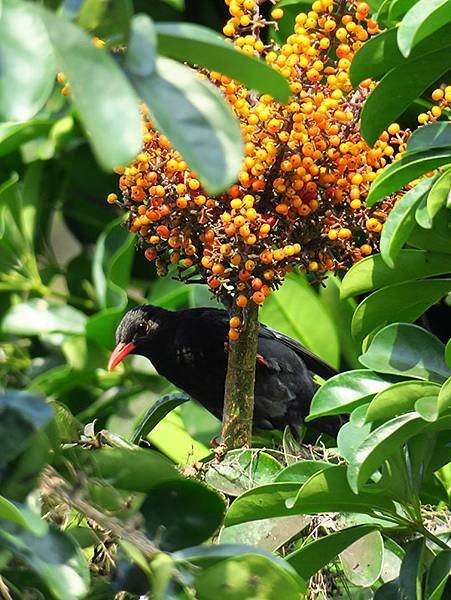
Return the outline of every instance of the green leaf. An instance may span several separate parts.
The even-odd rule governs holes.
[[[321,416],[333,414],[340,414],[344,412],[350,412],[356,407],[368,401],[368,398],[390,386],[392,382],[388,379],[381,376],[366,369],[361,369],[338,374],[325,382],[316,393],[311,403],[310,412],[306,419],[307,422]]]
[[[2,522],[0,526],[0,546],[12,552],[14,556],[27,564],[43,581],[53,597],[58,600],[77,600],[85,597],[89,589],[89,567],[81,549],[72,537],[58,529],[54,525],[50,525],[47,535],[37,537],[15,525]]]
[[[388,218],[383,227],[380,242],[380,252],[384,260],[389,267],[394,268],[396,259],[402,247],[409,237],[415,224],[415,211],[422,199],[428,192],[431,188],[434,181],[430,179],[425,179],[419,183],[405,194],[402,198],[397,201],[389,214]]]
[[[441,388],[438,384],[425,381],[403,381],[392,385],[388,388],[378,393],[371,402],[366,413],[366,422],[386,421],[407,412],[413,411],[417,400],[426,396],[433,396],[437,397]]]
[[[359,368],[358,358],[360,351],[360,346],[352,337],[350,329],[353,313],[356,307],[356,302],[352,299],[341,299],[340,295],[341,287],[341,280],[337,277],[329,277],[326,281],[324,286],[319,287],[319,294],[322,301],[329,311],[336,325],[340,342],[340,349],[348,367],[355,368]]]
[[[447,343],[445,349],[445,360],[447,365],[451,370],[451,338],[450,338]]]
[[[240,52],[232,45],[226,42],[224,38],[208,28],[189,23],[158,23],[155,28],[157,35],[159,53],[168,57],[219,72],[243,83],[247,88],[257,90],[263,93],[269,94],[281,102],[287,102],[290,95],[289,85],[286,79],[263,61],[253,57],[247,56]]]
[[[348,467],[348,481],[353,491],[357,493],[368,480],[375,471],[384,463],[387,458],[407,441],[411,437],[418,434],[427,427],[427,423],[415,412],[410,412],[391,419],[370,433],[357,449],[353,458]]]
[[[433,422],[437,420],[438,416],[437,396],[427,396],[420,398],[415,402],[414,407],[415,411],[426,421]]]
[[[416,222],[421,228],[426,229],[432,229],[433,223],[429,216],[427,208],[427,194],[421,198],[421,199],[416,209],[415,214],[415,218]]]
[[[367,198],[367,205],[371,206],[383,198],[402,188],[403,186],[430,171],[451,161],[451,149],[444,148],[435,149],[433,146],[429,151],[418,151],[412,152],[408,151],[398,160],[388,165],[376,179],[371,186],[369,194]]]
[[[0,22],[0,51],[2,67],[0,73],[0,120],[7,121],[26,121],[37,114],[49,97],[54,84],[54,79],[56,70],[54,54],[45,29],[38,15],[32,10],[28,4],[11,0],[3,0]]]
[[[451,279],[435,279],[406,282],[391,285],[374,292],[360,303],[354,313],[352,323],[352,335],[361,340],[378,326],[398,321],[413,322],[418,318],[431,306],[445,296],[451,289]],[[391,308],[387,312],[387,307]]]
[[[445,206],[451,189],[451,169],[448,169],[440,175],[440,176],[435,182],[427,197],[427,207],[428,213],[431,219],[434,219],[437,214],[442,207]]]
[[[397,65],[402,62],[403,58],[398,48],[396,36],[397,34],[397,28],[391,28],[369,39],[356,53],[352,61],[350,69],[350,79],[353,86],[357,87],[361,81],[367,78],[378,79]]]
[[[364,422],[367,410],[369,404],[367,403],[354,409],[350,416],[349,421],[342,426],[337,436],[337,446],[339,454],[348,462],[352,460],[356,450],[371,431],[371,425]]]
[[[132,83],[140,96],[149,108],[151,119],[157,129],[169,138],[174,148],[180,152],[191,168],[196,171],[204,187],[211,193],[217,194],[233,184],[237,178],[243,155],[243,143],[238,121],[220,93],[214,86],[187,67],[163,56],[156,59],[154,72],[146,73],[142,72],[142,57],[152,55],[154,30],[150,19],[144,15],[136,15],[132,21],[131,44],[137,46],[132,55],[127,54],[125,65]],[[139,47],[141,60],[136,61]]]
[[[222,597],[226,600],[238,600],[248,598],[259,600],[277,600],[281,598],[299,598],[306,590],[306,585],[303,580],[266,557],[260,555],[251,554],[229,558],[201,571],[197,576],[194,583],[198,597],[202,599]]]
[[[131,441],[134,443],[138,443],[142,438],[146,438],[149,433],[158,425],[163,418],[178,406],[191,399],[188,395],[182,392],[177,392],[175,393],[167,394],[158,399],[148,410],[131,436]]]
[[[451,408],[451,377],[446,380],[441,389],[438,396],[438,401],[437,406],[439,414],[443,414]]]
[[[444,346],[437,338],[427,331],[415,325],[402,323],[396,323],[387,326],[377,333],[372,340],[368,349],[360,358],[360,362],[368,368],[379,372],[432,381],[441,383],[451,375],[451,371],[445,363],[443,358]]]
[[[416,4],[417,0],[392,0],[390,5],[389,12],[389,18],[392,20],[397,20],[401,17],[415,4]]]
[[[150,494],[141,506],[140,511],[144,518],[147,535],[152,539],[158,540],[159,547],[163,550],[172,552],[183,548],[201,543],[211,537],[221,524],[225,510],[225,504],[223,498],[213,489],[195,479],[179,478],[175,480],[165,482],[153,487]]]
[[[398,45],[400,50],[405,57],[409,56],[414,46],[423,39],[429,36],[442,27],[444,22],[449,19],[451,11],[451,0],[419,0],[404,16],[398,29],[397,36]]]
[[[363,107],[361,115],[361,132],[368,144],[372,146],[386,127],[397,119],[409,106],[419,96],[432,84],[448,71],[449,67],[448,55],[451,45],[431,52],[425,52],[421,55],[399,65],[388,72],[367,98]],[[396,161],[393,166],[404,160]],[[410,180],[416,179],[414,175]]]
[[[42,429],[51,421],[53,414],[51,406],[44,401],[40,396],[22,391],[0,389],[0,437],[2,441],[2,451],[0,455],[0,472],[11,461],[20,455],[29,445],[38,432]]]
[[[335,465],[332,463],[320,460],[302,460],[286,467],[277,474],[274,480],[276,482],[287,482],[304,483],[313,475],[318,472],[331,467]]]
[[[67,451],[67,455],[72,462],[82,462],[85,471],[91,476],[104,479],[109,484],[121,490],[149,493],[156,485],[179,478],[179,473],[171,462],[159,452],[152,450],[145,450],[138,447],[131,449],[105,447],[91,452],[86,452],[85,450],[71,449]]]
[[[139,151],[142,143],[141,120],[138,108],[138,99],[126,78],[106,49],[95,47],[88,36],[78,27],[53,13],[40,9],[37,13],[41,16],[55,51],[59,67],[64,73],[71,86],[71,96],[99,164],[104,168],[110,170],[118,166],[130,163]]]
[[[80,26],[104,40],[110,45],[116,46],[127,43],[130,29],[130,22],[133,12],[133,5],[131,0],[83,0],[81,8],[78,14],[77,21]]]
[[[422,537],[411,543],[407,549],[406,554],[402,562],[399,577],[399,589],[401,597],[411,600],[422,600],[423,596],[422,591],[422,578],[425,568],[424,561],[426,550],[425,543],[425,539]]]
[[[48,530],[48,523],[41,518],[39,513],[26,505],[11,501],[0,495],[0,520],[12,522],[27,530],[37,536],[42,536],[46,534]]]
[[[385,262],[380,254],[369,256],[355,264],[346,274],[342,282],[340,293],[342,298],[359,295],[372,290],[387,286],[391,284],[438,275],[448,274],[451,270],[451,256],[442,254],[413,249],[402,249],[397,256],[394,268],[390,268]]]
[[[357,540],[351,545],[341,552],[340,557],[344,573],[348,580],[355,585],[361,587],[369,588],[379,579],[382,570],[384,554],[384,544],[383,539],[379,531],[372,531]]]
[[[101,308],[108,308],[115,307],[125,309],[127,302],[127,295],[125,291],[129,283],[131,268],[135,252],[133,238],[122,225],[122,219],[116,219],[106,227],[97,240],[92,269],[94,283]]]
[[[205,475],[205,481],[212,486],[227,495],[236,496],[245,491],[259,485],[271,482],[280,471],[282,467],[278,461],[267,453],[248,449],[229,451],[219,463],[212,462],[209,467]]]
[[[443,596],[444,589],[449,578],[451,570],[451,550],[444,550],[435,556],[428,570],[426,585],[426,596],[427,600],[440,600]]]
[[[49,301],[42,299],[31,299],[31,300],[14,305],[8,310],[1,323],[1,329],[4,333],[16,335],[38,335],[57,332],[66,333],[83,333],[86,320],[84,314],[71,306]]]
[[[413,230],[409,238],[408,245],[435,252],[451,254],[451,212],[446,208],[442,208],[438,213],[432,224],[432,227],[428,230],[416,225]]]
[[[373,514],[378,511],[394,512],[394,506],[390,499],[370,490],[355,494],[350,488],[346,478],[346,466],[333,466],[314,475],[301,487],[296,483],[273,483],[257,487],[244,493],[234,501],[226,514],[225,521],[225,527],[244,522],[273,517],[286,516],[298,514],[315,514],[323,512],[361,512],[367,514]]]
[[[313,576],[314,574],[329,563],[342,552],[356,541],[374,531],[374,526],[368,525],[358,525],[334,533],[330,533],[314,541],[305,544],[299,549],[287,555],[286,558],[287,562],[292,565],[301,576],[306,580]]]
[[[302,517],[295,515],[294,516],[270,518],[257,521],[252,521],[222,528],[219,537],[219,544],[249,544],[253,546],[273,552],[288,542],[301,531],[306,528],[311,521],[311,517],[308,516]]]
[[[37,137],[45,136],[51,129],[53,121],[45,119],[40,119],[36,118],[36,119],[22,123],[0,123],[0,156],[3,156],[16,150],[25,143]]]
[[[339,358],[339,343],[338,334],[333,320],[317,295],[312,289],[306,278],[301,273],[286,278],[284,285],[266,300],[260,312],[260,320],[264,323],[299,341],[316,354],[334,366],[338,366]],[[299,319],[299,308],[301,304],[305,313],[309,315],[308,319]]]
[[[408,153],[425,152],[431,149],[431,147],[435,149],[447,149],[451,148],[451,123],[449,122],[437,121],[422,127],[420,127],[413,132],[407,143],[406,152]]]

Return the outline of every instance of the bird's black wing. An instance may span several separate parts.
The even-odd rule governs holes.
[[[330,378],[338,373],[333,367],[314,354],[297,341],[265,325],[261,324],[259,335],[259,337],[276,340],[280,342],[294,351],[301,357],[309,370],[326,379]]]

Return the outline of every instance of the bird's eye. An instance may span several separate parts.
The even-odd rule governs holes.
[[[137,324],[137,333],[141,335],[146,334],[147,332],[147,327],[146,323],[142,322],[141,322]]]

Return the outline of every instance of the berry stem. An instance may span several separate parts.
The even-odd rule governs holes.
[[[225,386],[222,438],[226,450],[242,447],[251,447],[251,441],[254,402],[254,387],[259,324],[258,319],[258,307],[252,300],[246,307],[241,310],[234,306],[231,312],[231,317],[241,315],[242,320],[242,326],[238,340],[230,341],[229,348],[228,367]]]

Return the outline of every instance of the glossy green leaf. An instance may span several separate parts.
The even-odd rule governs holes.
[[[50,120],[36,118],[36,119],[22,123],[14,123],[12,122],[0,124],[0,157],[14,151],[21,147],[25,143],[33,139],[47,134],[50,130],[53,122]]]
[[[46,30],[39,16],[29,8],[28,4],[11,0],[4,0],[0,16],[0,51],[2,67],[0,73],[0,119],[4,121],[26,121],[33,117],[42,107],[47,100],[53,87],[56,68],[55,59]]]
[[[307,516],[302,517],[298,515],[292,516],[280,517],[251,521],[227,527],[222,528],[220,532],[219,539],[219,544],[249,544],[253,546],[273,552],[288,542],[301,531],[307,527],[311,521],[311,517]]]
[[[327,534],[314,541],[305,544],[300,548],[289,554],[286,557],[287,562],[292,565],[301,576],[307,580],[341,553],[359,539],[375,530],[374,526],[368,525],[358,525],[358,526]]]
[[[175,480],[167,481],[153,487],[148,497],[141,506],[140,511],[144,518],[147,535],[152,539],[157,540],[160,548],[167,551],[175,551],[190,546],[200,544],[212,536],[221,524],[225,510],[225,503],[222,497],[213,489],[194,479],[180,478]]]
[[[396,36],[397,32],[396,27],[385,31],[369,39],[356,53],[352,61],[350,69],[350,80],[355,88],[360,82],[367,78],[378,79],[388,71],[395,67],[401,62],[403,58],[398,48]]]
[[[426,396],[421,398],[420,398],[415,402],[414,409],[423,419],[427,421],[432,422],[436,421],[438,417],[438,396]]]
[[[438,384],[426,381],[403,381],[392,385],[388,388],[380,392],[374,397],[369,406],[366,415],[366,422],[386,421],[407,412],[413,411],[417,400],[426,396],[434,396],[437,398],[441,388]]]
[[[432,186],[433,181],[429,179],[425,179],[410,190],[400,199],[396,202],[387,219],[382,230],[380,242],[380,252],[384,260],[389,267],[394,268],[396,259],[402,247],[409,237],[415,224],[415,211],[424,196],[428,193]]]
[[[249,554],[224,560],[200,572],[194,583],[199,600],[207,600],[214,597],[221,597],[225,600],[236,600],[250,598],[257,600],[277,600],[281,598],[299,598],[306,590],[306,585],[304,581],[264,556]]]
[[[446,345],[445,350],[445,361],[448,367],[451,369],[451,339],[449,339]]]
[[[5,390],[0,390],[0,437],[2,441],[2,451],[0,455],[0,469],[4,468],[11,461],[16,458],[28,447],[35,436],[41,430],[51,421],[53,414],[51,406],[44,401],[40,396],[23,391]]]
[[[419,0],[405,15],[400,24],[397,34],[397,41],[400,50],[405,57],[409,56],[413,48],[418,42],[432,34],[442,27],[451,13],[451,0]]]
[[[286,482],[305,483],[311,476],[320,471],[334,466],[333,463],[320,460],[301,460],[288,466],[279,472],[273,481],[280,482]]]
[[[451,288],[451,279],[436,279],[405,282],[389,286],[374,292],[360,303],[354,313],[352,323],[352,334],[358,339],[362,339],[377,327],[381,325],[398,321],[413,322],[418,318],[431,306],[447,295]],[[386,307],[390,307],[389,312]]]
[[[134,443],[138,443],[141,439],[146,438],[149,433],[154,429],[167,414],[183,403],[189,401],[190,397],[186,393],[177,392],[175,393],[165,395],[160,398],[150,407],[133,433],[130,440]]]
[[[40,514],[25,504],[13,502],[2,496],[0,496],[0,520],[12,522],[27,530],[38,537],[46,534],[48,530],[48,523],[41,518]]]
[[[252,489],[238,497],[232,504],[225,516],[225,527],[239,523],[271,517],[286,516],[297,514],[315,514],[323,512],[360,512],[368,514],[373,514],[379,510],[394,512],[394,505],[387,497],[367,491],[356,494],[350,488],[346,478],[346,466],[333,466],[312,476],[302,487],[296,483],[272,483]]]
[[[440,149],[447,149],[451,148],[451,122],[436,121],[425,126],[417,129],[413,132],[408,141],[406,151],[408,153],[424,152],[430,150],[431,148]]]
[[[388,165],[376,179],[371,186],[369,194],[367,198],[367,205],[371,206],[380,200],[401,188],[408,183],[440,166],[451,162],[451,149],[444,148],[440,149],[431,148],[429,151],[406,152],[402,158]]]
[[[408,108],[410,104],[424,92],[427,88],[448,71],[449,67],[448,55],[451,45],[442,49],[428,52],[399,65],[388,72],[382,79],[366,100],[361,113],[361,133],[369,145],[373,145],[386,127],[393,122]],[[410,178],[411,181],[417,176],[434,168],[434,166]],[[374,201],[374,195],[370,193],[367,200]],[[405,159],[393,163],[393,167],[397,164]]]
[[[299,341],[316,354],[334,366],[338,366],[339,356],[339,342],[337,330],[333,320],[322,304],[320,298],[312,289],[306,278],[300,273],[287,278],[282,287],[265,301],[260,313],[260,320],[267,325]],[[299,306],[303,306],[304,313],[309,318],[300,318]]]
[[[127,296],[124,288],[128,286],[131,268],[135,252],[133,238],[122,225],[122,221],[115,220],[107,226],[97,240],[92,268],[94,283],[101,308],[119,307],[123,310],[127,303]]]
[[[446,380],[441,389],[438,396],[438,401],[437,406],[439,414],[442,414],[451,409],[451,377]]]
[[[389,15],[390,19],[395,20],[403,16],[418,0],[392,0],[390,4],[389,11]]]
[[[90,476],[103,479],[109,484],[121,490],[149,493],[157,485],[179,478],[179,473],[171,461],[157,451],[144,449],[137,447],[133,449],[113,448],[104,447],[104,448],[88,453],[84,450],[71,449],[66,452],[71,461],[82,461],[84,469]]]
[[[442,207],[445,206],[451,189],[451,168],[442,173],[440,176],[435,182],[427,197],[427,207],[428,213],[431,219],[434,219],[437,214]]]
[[[83,0],[80,11],[78,13],[77,21],[80,26],[104,40],[110,45],[118,46],[127,43],[130,29],[130,22],[133,12],[133,4],[131,0]]]
[[[365,422],[365,418],[368,406],[368,402],[354,409],[350,416],[349,421],[342,426],[337,436],[337,446],[340,456],[348,462],[352,460],[356,450],[371,431],[371,425]]]
[[[151,20],[144,15],[136,15],[132,21],[131,45],[136,48],[132,54],[127,54],[125,64],[130,79],[138,93],[149,108],[152,120],[158,130],[167,136],[176,150],[180,152],[191,168],[196,171],[202,183],[210,193],[219,193],[231,185],[237,178],[243,155],[243,144],[239,124],[232,111],[216,88],[186,66],[164,57],[157,58],[154,69],[149,74],[142,70],[143,62],[141,57],[152,55],[154,48],[154,30]]]
[[[422,600],[423,596],[422,591],[422,577],[425,569],[424,560],[426,552],[425,539],[422,537],[412,542],[407,549],[406,554],[402,562],[399,577],[399,590],[402,597],[411,600]]]
[[[410,412],[394,418],[388,421],[369,434],[356,451],[352,461],[349,465],[348,470],[348,480],[353,491],[357,493],[368,480],[371,476],[385,461],[388,457],[400,447],[411,437],[418,434],[427,427],[427,423],[415,412]]]
[[[71,536],[61,531],[55,525],[50,525],[48,533],[43,536],[36,536],[31,533],[20,528],[19,526],[2,522],[0,526],[0,546],[10,551],[16,557],[29,566],[43,581],[55,600],[77,600],[85,597],[88,592],[90,578],[88,564],[81,549]]]
[[[356,302],[350,298],[343,299],[340,297],[341,285],[341,280],[337,277],[329,277],[326,281],[324,286],[319,287],[319,294],[322,301],[329,311],[332,316],[336,326],[340,342],[340,349],[347,367],[354,368],[359,368],[358,358],[360,351],[360,346],[353,338],[351,334],[350,327],[353,313],[356,307]]]
[[[346,412],[350,412],[356,407],[366,402],[373,395],[390,386],[392,382],[389,379],[365,369],[360,369],[341,373],[326,381],[317,391],[312,401],[310,408],[310,412],[306,419],[307,422],[318,417],[331,414],[338,414]]]
[[[369,291],[404,281],[413,280],[431,276],[448,274],[451,270],[451,256],[422,250],[404,249],[397,255],[394,268],[390,268],[385,262],[380,254],[371,255],[356,263],[346,274],[342,282],[340,293],[342,298],[359,295]]]
[[[433,223],[428,213],[427,206],[427,194],[421,198],[421,199],[416,209],[415,214],[415,221],[421,228],[426,229],[432,229]]]
[[[205,481],[215,488],[228,495],[237,496],[241,493],[258,485],[268,483],[274,480],[276,476],[281,470],[281,465],[275,458],[264,452],[243,449],[229,451],[219,463],[211,462],[205,476]]]
[[[379,372],[432,381],[441,383],[451,375],[451,370],[445,363],[443,357],[444,346],[437,338],[427,331],[415,325],[402,323],[396,323],[387,326],[377,333],[372,340],[368,349],[360,358],[360,362],[368,368]]]
[[[431,229],[424,229],[416,224],[409,238],[408,245],[434,252],[451,254],[451,212],[446,208],[442,208],[438,213],[432,224]]]
[[[256,58],[243,55],[232,45],[226,42],[222,36],[205,27],[189,23],[158,23],[155,28],[157,35],[159,53],[165,56],[219,72],[241,82],[247,87],[270,95],[282,102],[287,102],[290,95],[290,91],[287,80],[263,61]]]
[[[45,333],[61,332],[62,333],[83,333],[86,319],[83,313],[70,306],[40,299],[32,299],[27,302],[23,302],[15,305],[10,308],[4,317],[1,324],[1,328],[4,333],[19,335],[41,335]]]
[[[357,540],[339,554],[344,573],[348,580],[355,585],[361,587],[369,588],[379,579],[382,570],[384,554],[384,544],[383,539],[379,531],[372,531]]]
[[[43,10],[39,10],[55,52],[59,69],[64,72],[71,86],[71,98],[76,108],[80,119],[86,131],[99,164],[106,169],[110,170],[118,166],[130,163],[139,151],[142,141],[141,120],[138,108],[138,98],[117,64],[105,49],[95,47],[88,36],[78,27],[53,13]]]
[[[436,555],[431,564],[428,570],[426,584],[426,596],[427,600],[439,600],[444,597],[443,595],[444,589],[451,573],[451,550],[443,550]]]

